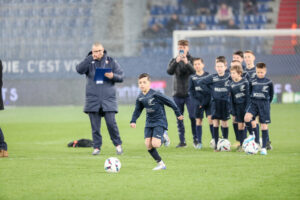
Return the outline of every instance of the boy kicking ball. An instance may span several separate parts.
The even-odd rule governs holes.
[[[256,63],[256,78],[250,82],[250,103],[246,111],[245,120],[247,126],[250,130],[255,132],[257,131],[256,126],[257,125],[255,120],[252,121],[253,117],[259,116],[259,121],[261,125],[262,135],[262,144],[261,155],[267,155],[267,150],[266,148],[269,135],[268,128],[268,124],[271,122],[270,117],[270,103],[272,102],[274,91],[273,84],[271,80],[265,77],[267,70],[265,63]]]
[[[136,121],[139,117],[141,113],[144,108],[146,109],[146,123],[144,131],[145,144],[150,154],[153,158],[158,164],[153,170],[162,170],[166,169],[166,166],[162,160],[156,149],[160,147],[162,143],[164,133],[167,128],[167,121],[165,112],[164,105],[171,107],[174,111],[176,115],[178,120],[183,120],[184,117],[181,114],[177,106],[173,100],[159,92],[152,90],[150,87],[151,82],[149,74],[144,73],[139,76],[138,84],[141,92],[137,98],[135,108],[130,124],[131,128],[136,128]]]

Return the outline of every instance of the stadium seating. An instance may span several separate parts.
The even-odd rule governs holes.
[[[161,24],[164,28],[168,23],[172,14],[177,14],[182,24],[181,26],[176,26],[176,30],[186,30],[197,29],[198,24],[203,23],[206,25],[206,29],[211,30],[215,30],[226,29],[226,26],[218,24],[218,20],[215,18],[215,14],[221,1],[215,0],[210,1],[209,9],[210,11],[210,15],[204,15],[190,14],[190,10],[184,6],[183,0],[177,0],[175,5],[171,5],[160,3],[160,5],[152,4],[150,0],[150,7],[149,11],[150,17],[148,21],[148,28],[155,24]],[[267,17],[266,12],[272,12],[272,8],[270,8],[268,4],[271,0],[257,0],[257,14],[245,15],[242,20],[242,15],[239,14],[241,4],[236,1],[232,1],[231,5],[229,5],[233,8],[234,18],[235,24],[241,28],[248,29],[264,29],[269,22],[270,21]],[[155,48],[160,48],[160,44],[158,42],[155,46],[154,44],[151,50],[147,48],[142,51],[145,54],[153,54],[154,51],[160,54],[163,53],[167,54],[168,50],[164,52],[160,52],[159,50],[155,50]],[[157,36],[161,38],[166,36],[159,35]],[[171,48],[171,44],[170,46],[167,48]],[[147,44],[144,45],[146,48]],[[155,43],[155,39],[153,42]]]

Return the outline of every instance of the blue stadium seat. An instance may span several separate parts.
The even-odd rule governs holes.
[[[253,15],[248,15],[244,16],[244,21],[245,25],[254,24],[255,22],[255,16]]]
[[[256,18],[256,23],[259,24],[266,24],[267,23],[267,19],[266,15],[258,15]]]

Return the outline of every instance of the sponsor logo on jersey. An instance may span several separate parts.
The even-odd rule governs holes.
[[[218,87],[214,88],[214,91],[217,92],[227,92],[228,91],[227,88],[216,88]]]
[[[236,94],[235,95],[236,100],[237,99],[242,97],[246,95],[243,93],[238,93]]]
[[[194,90],[198,91],[202,91],[203,89],[199,86],[198,86],[194,88],[196,89]]]
[[[262,93],[253,93],[253,97],[264,98],[265,98],[265,95]]]

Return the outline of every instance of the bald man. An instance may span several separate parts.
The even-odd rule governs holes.
[[[112,58],[107,55],[107,53],[102,44],[97,42],[92,45],[92,50],[84,60],[75,67],[78,73],[86,76],[86,94],[84,112],[88,114],[91,123],[93,142],[93,147],[94,149],[92,155],[96,155],[100,154],[102,143],[102,137],[100,132],[101,122],[101,118],[104,117],[112,142],[116,148],[116,151],[118,155],[122,154],[123,152],[121,145],[122,143],[119,132],[117,124],[115,119],[115,115],[118,111],[118,107],[117,103],[115,83],[119,82],[123,82],[123,71],[118,63]],[[100,81],[97,78],[98,76],[95,77],[96,69],[102,69],[107,71],[104,74],[104,79]]]

